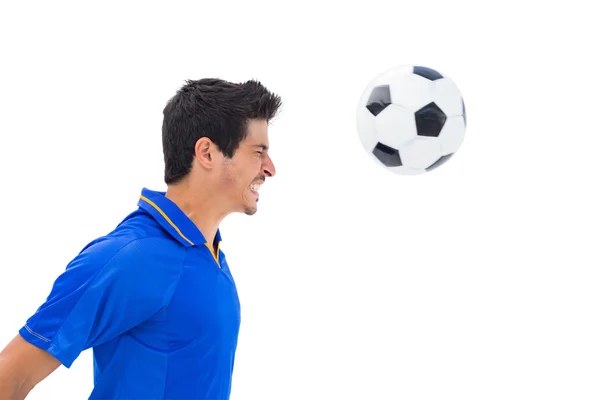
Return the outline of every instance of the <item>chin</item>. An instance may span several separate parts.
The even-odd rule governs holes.
[[[242,206],[244,214],[249,215],[254,215],[257,211],[257,201],[249,201],[242,205]]]
[[[247,215],[253,215],[257,212],[257,208],[256,206],[248,207],[248,206],[244,208],[244,213]]]

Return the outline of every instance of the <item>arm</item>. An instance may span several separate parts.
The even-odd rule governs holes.
[[[25,341],[21,335],[17,335],[0,353],[0,400],[23,400],[36,385],[47,377],[61,365],[59,361],[47,352]]]
[[[181,274],[185,251],[175,246],[168,258],[168,262],[161,261],[152,250],[162,244],[155,237],[125,242],[121,240],[105,240],[82,251],[56,280],[47,299],[27,321],[16,336],[0,354],[0,400],[22,400],[33,388],[61,365],[69,368],[82,351],[99,345],[115,338],[147,320],[168,304]]]

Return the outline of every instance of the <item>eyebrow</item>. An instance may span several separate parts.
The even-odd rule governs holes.
[[[267,145],[263,144],[257,144],[252,147],[256,147],[260,148],[265,151],[268,150],[269,147]]]

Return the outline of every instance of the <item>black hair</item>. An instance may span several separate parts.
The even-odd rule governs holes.
[[[203,137],[208,137],[226,157],[232,158],[241,141],[247,136],[247,120],[256,119],[270,121],[275,117],[281,106],[281,98],[268,90],[259,81],[251,80],[241,83],[234,83],[216,78],[206,78],[198,80],[188,80],[167,103],[163,111],[162,140],[165,166],[164,179],[167,184],[176,183],[188,174],[191,168],[196,142]]]

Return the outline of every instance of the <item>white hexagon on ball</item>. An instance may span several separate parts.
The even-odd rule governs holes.
[[[421,138],[419,137],[403,147],[399,150],[401,159],[404,166],[414,169],[426,169],[436,162],[442,156],[439,142],[437,138],[431,138],[427,137]]]
[[[465,134],[465,124],[463,116],[458,116],[456,117],[452,117],[447,119],[438,137],[442,155],[446,155],[456,153],[462,145]]]
[[[391,104],[375,117],[375,130],[378,141],[396,149],[398,149],[410,141],[417,137],[417,133],[416,124],[413,112],[395,105]]]

